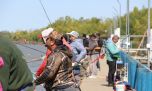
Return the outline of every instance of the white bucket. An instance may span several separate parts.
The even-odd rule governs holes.
[[[125,85],[123,84],[116,84],[116,91],[125,91]]]

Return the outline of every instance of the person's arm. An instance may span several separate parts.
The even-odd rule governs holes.
[[[37,85],[41,84],[50,79],[54,77],[54,76],[57,72],[59,68],[62,61],[62,60],[61,56],[59,56],[56,54],[54,54],[54,57],[50,59],[49,57],[48,61],[49,63],[46,67],[46,68],[40,77],[39,77],[34,81],[36,85]],[[51,60],[52,59],[54,60]]]
[[[64,37],[62,40],[63,44],[69,48],[70,50],[71,51],[72,51],[72,47],[71,46],[65,39]]]
[[[81,51],[80,52],[77,56],[75,61],[78,62],[79,62],[84,58],[87,53],[87,52],[84,46],[80,43],[76,46],[77,50]]]

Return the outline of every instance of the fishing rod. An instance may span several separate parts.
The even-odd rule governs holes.
[[[46,10],[41,0],[39,0],[39,2],[47,18],[50,24],[51,24],[51,22]]]
[[[49,21],[50,25],[51,23],[51,22],[46,10],[41,0],[38,0],[46,16],[48,21]],[[31,47],[18,43],[15,44],[17,44],[30,49],[34,50],[38,52],[46,54],[44,53],[46,52],[41,51]],[[28,63],[31,62],[33,61],[29,61]]]
[[[50,25],[51,23],[51,22],[46,10],[42,2],[40,1],[42,0],[38,0],[46,16],[48,21],[49,21]],[[25,47],[31,49],[45,54],[45,52],[43,52],[34,48],[32,48],[28,46],[23,45],[18,43],[15,44],[17,44]]]

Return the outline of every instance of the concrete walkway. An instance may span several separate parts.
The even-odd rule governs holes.
[[[108,71],[108,65],[107,65],[105,60],[104,59],[100,61],[101,67],[101,71],[99,71],[97,77],[95,78],[84,78],[84,80],[82,82],[81,87],[82,91],[113,91],[113,88],[112,87],[108,87],[107,84],[106,78]]]

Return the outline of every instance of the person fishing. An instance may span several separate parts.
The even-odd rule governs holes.
[[[48,35],[50,36],[45,36],[44,41],[46,41],[46,47],[52,52],[50,56],[48,57],[46,66],[43,72],[34,82],[35,85],[39,85],[40,84],[45,83],[45,87],[46,91],[80,91],[75,87],[75,83],[72,71],[72,60],[71,62],[70,58],[72,55],[71,53],[65,45],[63,45],[62,36],[63,35],[56,33],[58,34],[52,34],[52,33]]]
[[[51,50],[47,49],[45,57],[43,60],[42,64],[39,66],[35,74],[36,77],[40,76],[41,74],[44,70],[47,63],[48,56],[52,53]],[[50,35],[52,32],[53,35],[59,32],[55,31],[53,28],[49,28],[44,30],[41,32],[41,35],[39,35],[39,38],[42,38],[45,45],[46,43],[46,42],[45,39],[46,41],[45,37]],[[67,41],[65,37],[67,37],[63,35],[62,37],[62,41],[64,45],[68,47],[69,50],[71,50],[71,46],[67,43]]]
[[[73,69],[74,75],[76,79],[78,87],[79,85],[80,87],[81,79],[81,75],[80,77],[81,70],[80,72],[80,67],[79,63],[81,63],[81,60],[84,59],[87,53],[87,52],[83,44],[83,40],[81,39],[79,39],[79,33],[75,31],[71,31],[71,32],[66,34],[70,35],[71,44],[70,42],[70,44],[72,48],[72,52],[73,58],[72,56],[73,65]]]
[[[120,51],[116,45],[117,41],[118,43],[119,37],[120,36],[115,35],[111,38],[113,39],[109,38],[106,42],[106,47],[105,45],[106,51],[106,53],[107,63],[109,67],[108,78],[108,86],[114,86],[114,74],[116,70],[116,62],[119,57],[120,59],[120,54],[119,56]]]

